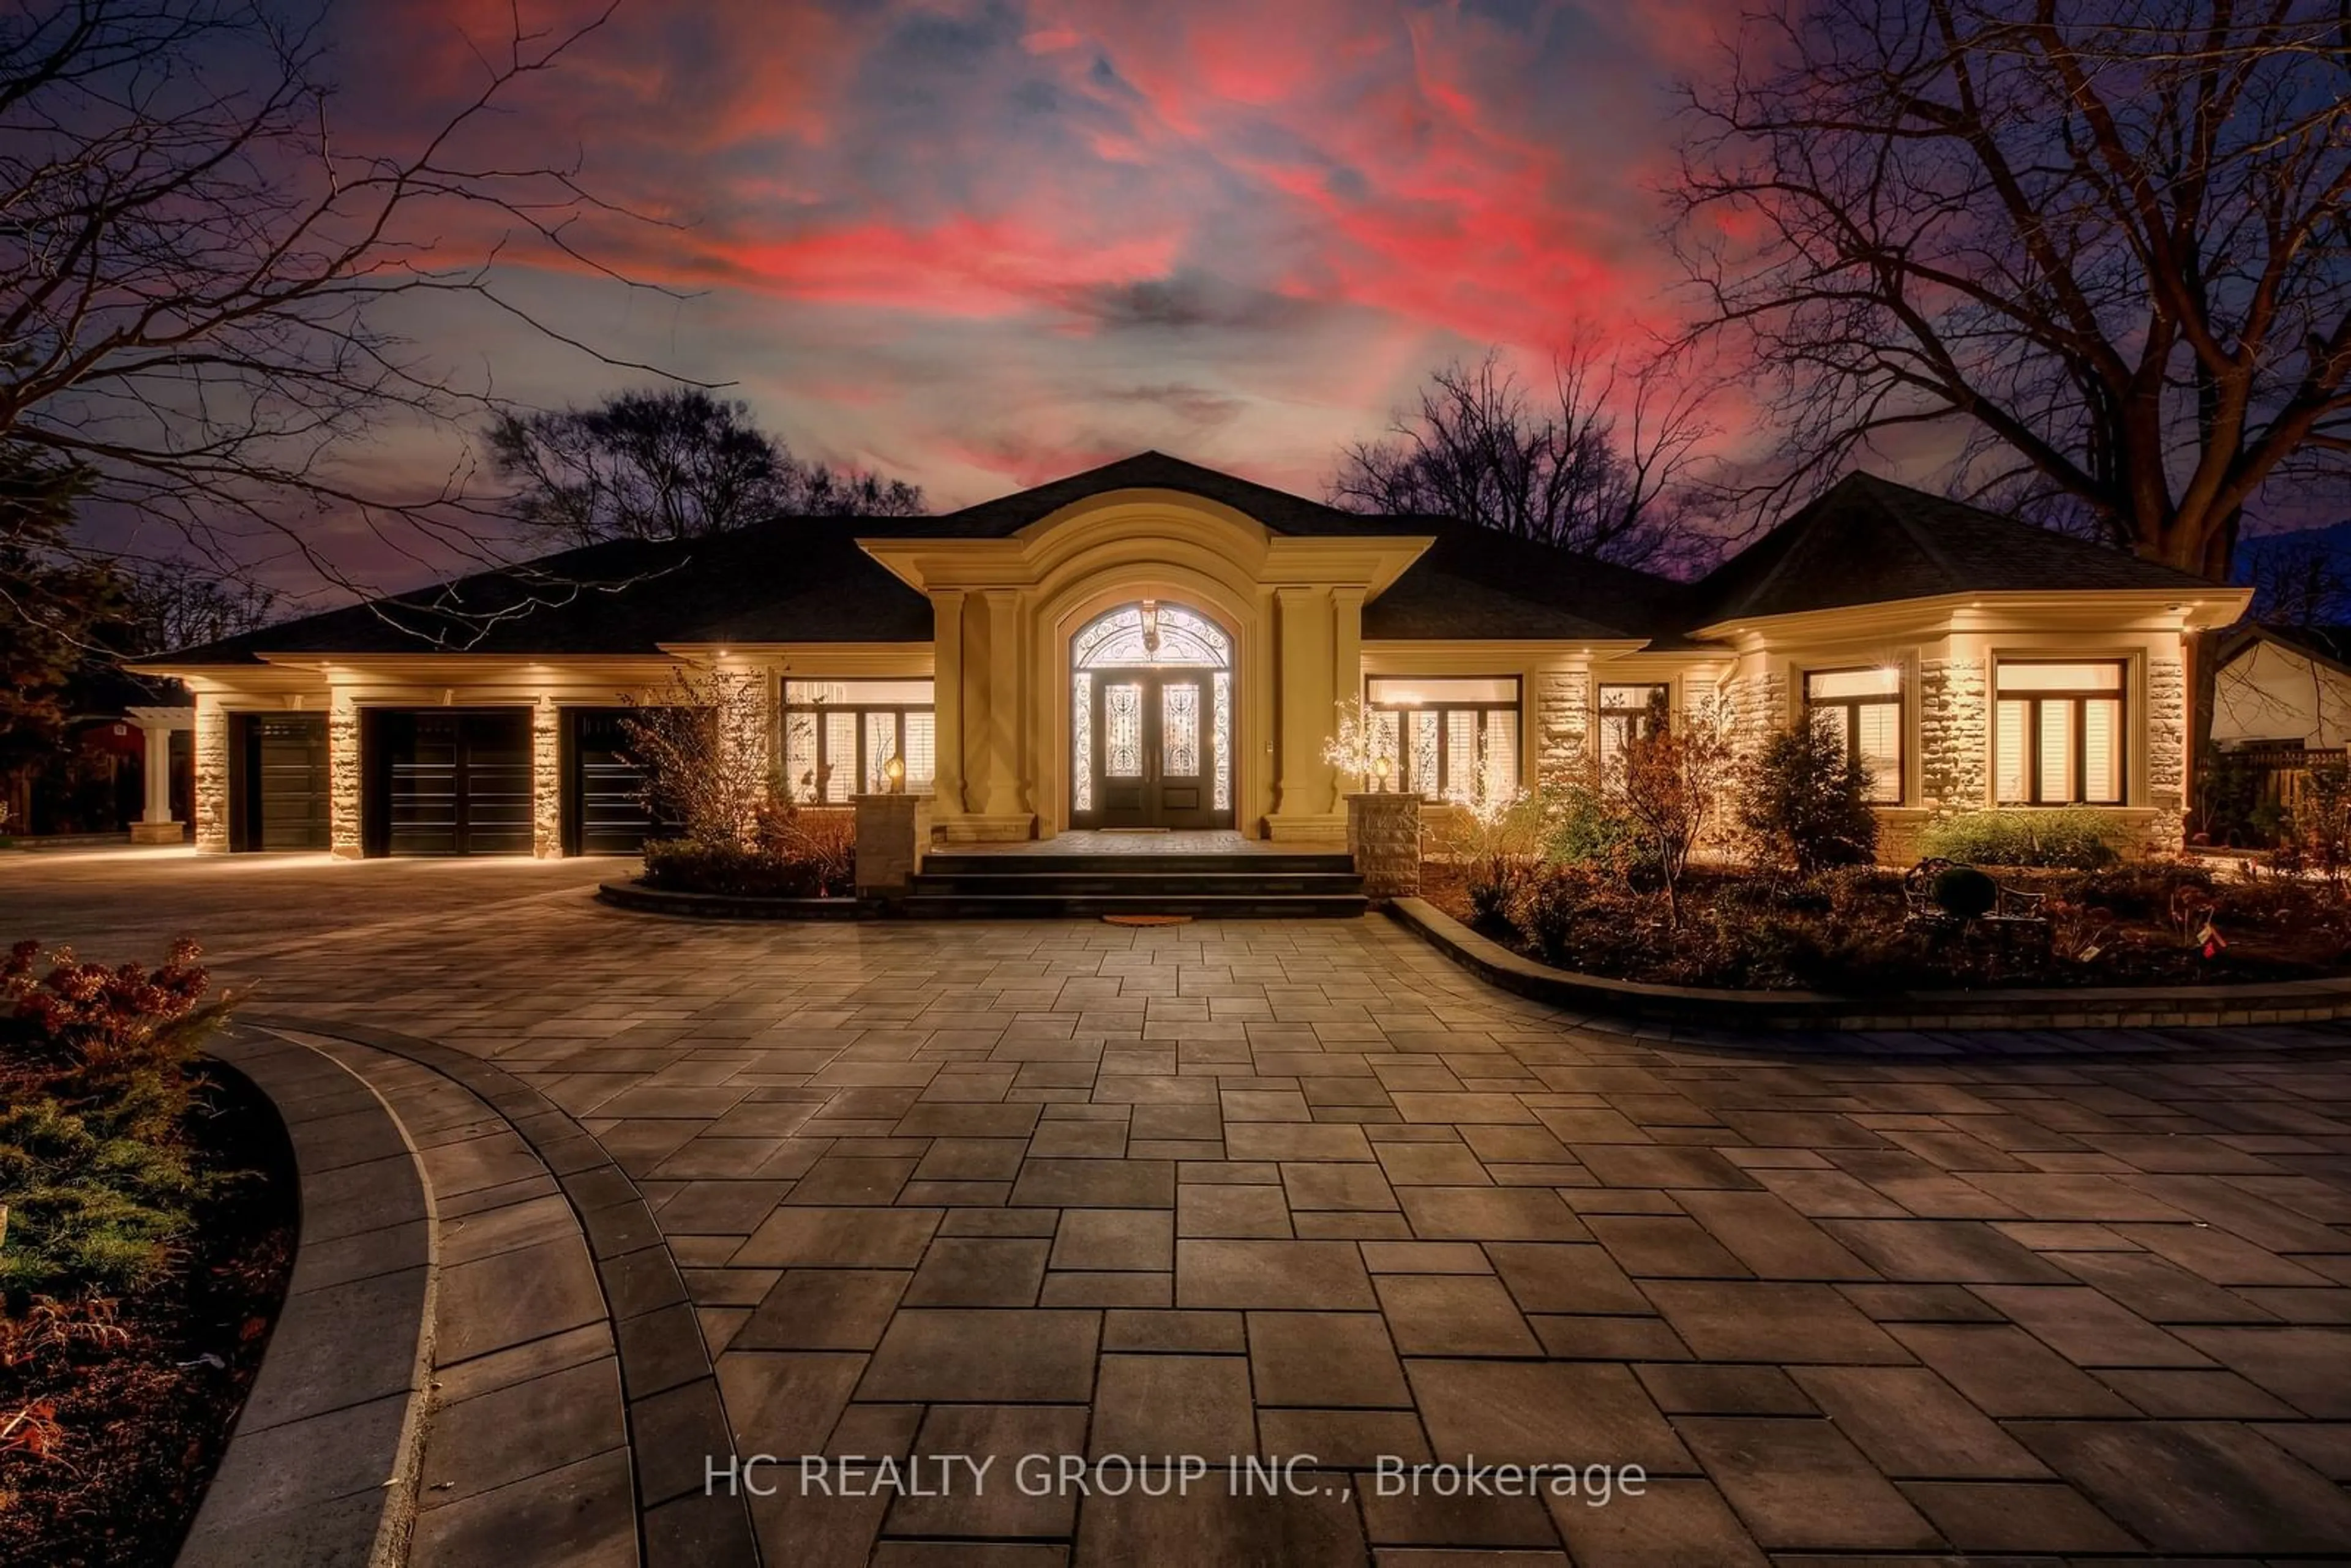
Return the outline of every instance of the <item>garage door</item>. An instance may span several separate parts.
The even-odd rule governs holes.
[[[566,854],[627,854],[640,851],[652,824],[642,799],[643,774],[627,754],[626,709],[565,709],[567,761],[564,812]]]
[[[324,715],[237,715],[243,727],[244,806],[240,849],[275,852],[326,850],[329,844],[329,801],[326,726]]]
[[[529,853],[533,845],[531,735],[528,709],[453,710],[385,710],[375,715],[380,759],[376,772],[383,803],[378,851],[394,855],[463,855]]]

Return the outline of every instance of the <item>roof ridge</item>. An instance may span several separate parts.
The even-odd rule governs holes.
[[[1887,505],[1883,492],[1894,483],[1857,470],[1855,476],[1867,482],[1862,488],[1873,511],[1892,523],[1927,556],[1937,570],[1956,583],[1960,574],[1959,566],[1930,530],[1923,527],[1922,520],[1905,515],[1904,510]],[[1931,497],[1947,505],[1966,506],[1944,497]],[[1985,517],[1996,518],[1997,515],[1971,507],[1968,508]]]

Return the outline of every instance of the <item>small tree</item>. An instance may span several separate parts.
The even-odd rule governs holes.
[[[2293,807],[2293,832],[2304,865],[2322,873],[2330,883],[2339,883],[2351,859],[2351,773],[2342,762],[2314,765],[2309,771],[2301,795]]]
[[[622,721],[629,749],[643,778],[640,797],[653,818],[675,821],[689,840],[714,848],[749,849],[758,841],[760,814],[778,791],[768,753],[768,709],[759,678],[741,673],[705,668],[675,670],[661,688],[627,705],[632,710]]]
[[[1610,770],[1608,784],[1613,799],[1635,825],[1636,836],[1657,867],[1667,896],[1669,925],[1679,925],[1679,887],[1692,852],[1716,830],[1724,816],[1735,764],[1729,743],[1710,712],[1686,712],[1682,723],[1636,736],[1625,746],[1618,765]]]
[[[1870,863],[1876,853],[1879,825],[1867,802],[1870,778],[1857,757],[1849,754],[1839,735],[1818,725],[1804,725],[1771,737],[1745,768],[1740,799],[1740,822],[1775,858],[1807,874],[1830,866]]]
[[[1376,724],[1366,712],[1360,698],[1348,698],[1335,705],[1338,720],[1336,732],[1325,739],[1322,759],[1356,782],[1358,788],[1367,788],[1376,773],[1375,763],[1383,754]]]

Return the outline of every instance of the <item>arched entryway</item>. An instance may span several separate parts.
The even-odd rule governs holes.
[[[1110,610],[1080,628],[1071,639],[1071,825],[1080,829],[1203,829],[1233,827],[1233,641],[1228,632],[1194,608],[1145,599]]]

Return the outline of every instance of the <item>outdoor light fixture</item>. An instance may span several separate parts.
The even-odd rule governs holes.
[[[1373,760],[1372,767],[1377,791],[1384,793],[1387,791],[1387,782],[1393,765],[1392,760],[1383,754]]]
[[[904,792],[904,766],[901,758],[893,755],[883,765],[883,772],[888,782],[888,792],[895,794]]]
[[[1158,606],[1155,600],[1145,599],[1141,603],[1142,640],[1145,652],[1155,659],[1160,648],[1160,634],[1158,622]]]

